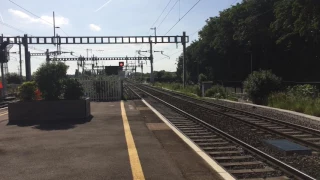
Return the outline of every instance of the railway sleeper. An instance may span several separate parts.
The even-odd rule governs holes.
[[[291,135],[294,137],[301,138],[307,137],[311,137],[314,135],[308,134],[299,134],[295,135]]]
[[[310,138],[301,138],[302,140],[307,141],[320,141],[320,137],[314,137]]]
[[[195,136],[204,135],[210,135],[213,133],[209,132],[183,132],[185,135],[190,136],[197,135]]]
[[[201,127],[179,127],[179,129],[183,131],[187,130],[200,131],[207,131]]]
[[[209,139],[194,139],[192,138],[193,141],[197,143],[200,142],[216,142],[223,141],[225,140],[221,138],[217,138],[213,139],[215,138]]]
[[[263,163],[260,161],[250,161],[246,162],[233,162],[219,163],[221,165],[225,167],[241,166],[257,165],[261,165]]]
[[[197,132],[198,133],[204,133],[209,131],[206,130],[203,129],[199,130],[182,130],[182,132],[187,133],[193,133]],[[209,133],[210,133],[211,132],[209,132]]]
[[[276,178],[282,176],[284,176],[284,174],[279,172],[280,171],[271,171],[269,172],[263,172],[257,173],[259,172],[251,173],[235,174],[233,175],[238,179],[260,179],[258,180],[262,179],[264,180],[268,178]]]
[[[268,128],[271,129],[276,129],[274,130],[278,129],[282,129],[286,127],[281,126],[274,125],[270,126],[263,126]]]
[[[191,139],[198,139],[199,138],[208,139],[218,137],[215,135],[206,135],[202,136],[194,135],[189,135],[188,137]]]
[[[252,178],[238,179],[239,180],[289,180],[290,178],[286,176],[276,176],[278,177],[274,177],[260,178]]]
[[[292,135],[299,134],[303,134],[303,132],[299,131],[298,131],[292,130],[294,131],[284,132],[282,133]]]
[[[189,125],[196,124],[196,123],[189,121],[178,121],[170,120],[171,123],[175,125]]]
[[[263,173],[268,172],[272,172],[276,171],[272,168],[270,167],[266,167],[264,168],[248,169],[242,169],[232,170],[228,170],[229,173],[235,174],[239,174],[254,173]]]
[[[255,159],[251,156],[252,157],[240,156],[233,156],[231,157],[236,157],[234,158],[230,158],[230,156],[215,156],[217,157],[212,157],[212,158],[219,163],[236,162],[241,162],[256,161],[256,159]],[[237,157],[239,157],[239,158],[235,158]]]
[[[218,146],[230,145],[230,143],[225,141],[223,141],[221,142],[207,143],[196,143],[200,146],[203,147]]]
[[[281,129],[277,129],[275,130],[283,133],[290,132],[294,132],[295,130],[294,129],[285,128]]]
[[[182,119],[176,120],[174,119],[170,119],[170,122],[175,123],[186,123],[187,124],[192,123],[192,121],[186,120],[180,120]]]
[[[219,147],[203,147],[202,149],[206,151],[214,150],[218,150],[233,149],[237,149],[237,147],[235,146],[223,146]]]
[[[234,154],[241,155],[243,152],[244,151],[237,150],[233,151],[211,151],[206,153],[213,156],[218,155],[221,156],[219,155]]]

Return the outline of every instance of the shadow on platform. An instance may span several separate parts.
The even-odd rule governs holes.
[[[32,128],[46,131],[59,130],[66,130],[74,128],[79,124],[84,124],[90,122],[93,118],[93,116],[91,114],[88,118],[84,119],[76,119],[72,120],[68,119],[69,120],[63,120],[51,122],[46,122],[44,123],[40,121],[41,122],[35,123],[9,123],[6,125],[15,125],[20,127],[35,126]]]

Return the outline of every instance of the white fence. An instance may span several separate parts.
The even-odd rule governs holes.
[[[103,76],[105,77],[89,78],[78,78],[79,81],[82,85],[84,89],[85,96],[90,98],[91,101],[112,101],[121,100],[122,98],[122,83],[121,79],[117,76]]]

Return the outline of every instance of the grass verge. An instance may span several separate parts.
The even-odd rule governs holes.
[[[183,89],[183,85],[179,83],[155,83],[155,85],[156,87],[165,88],[170,90],[177,91],[186,95],[196,98],[202,98],[201,95],[201,91],[199,86],[197,85],[186,85],[185,89],[184,87]],[[237,97],[234,95],[230,93],[224,92],[223,88],[222,88],[219,86],[213,86],[211,89],[207,90],[206,95],[206,97],[210,97],[218,99],[227,99],[233,101],[238,101]]]
[[[268,106],[283,109],[294,111],[306,114],[320,117],[320,97],[314,98],[306,96],[295,96],[285,93],[281,92],[283,93],[276,93],[269,96],[268,102]]]

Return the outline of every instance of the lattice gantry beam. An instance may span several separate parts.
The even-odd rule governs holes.
[[[49,58],[49,61],[84,61],[101,60],[124,60],[122,61],[127,60],[148,60],[151,58],[147,57],[92,57],[90,58],[80,57],[78,58]]]
[[[31,56],[46,56],[46,53],[30,53]]]
[[[26,42],[22,39],[26,39],[27,44],[133,44],[150,43],[151,41],[154,43],[183,43],[183,36],[114,36],[86,37],[77,36],[73,37],[63,37],[59,36],[55,37],[7,37],[3,36],[5,37],[0,37],[0,43],[6,41],[7,41],[11,44],[17,44],[20,42]],[[185,43],[189,43],[189,36],[185,36]]]
[[[30,53],[31,56],[45,56],[48,54],[44,53]],[[67,52],[49,52],[49,55],[61,55],[63,53],[69,53]]]

